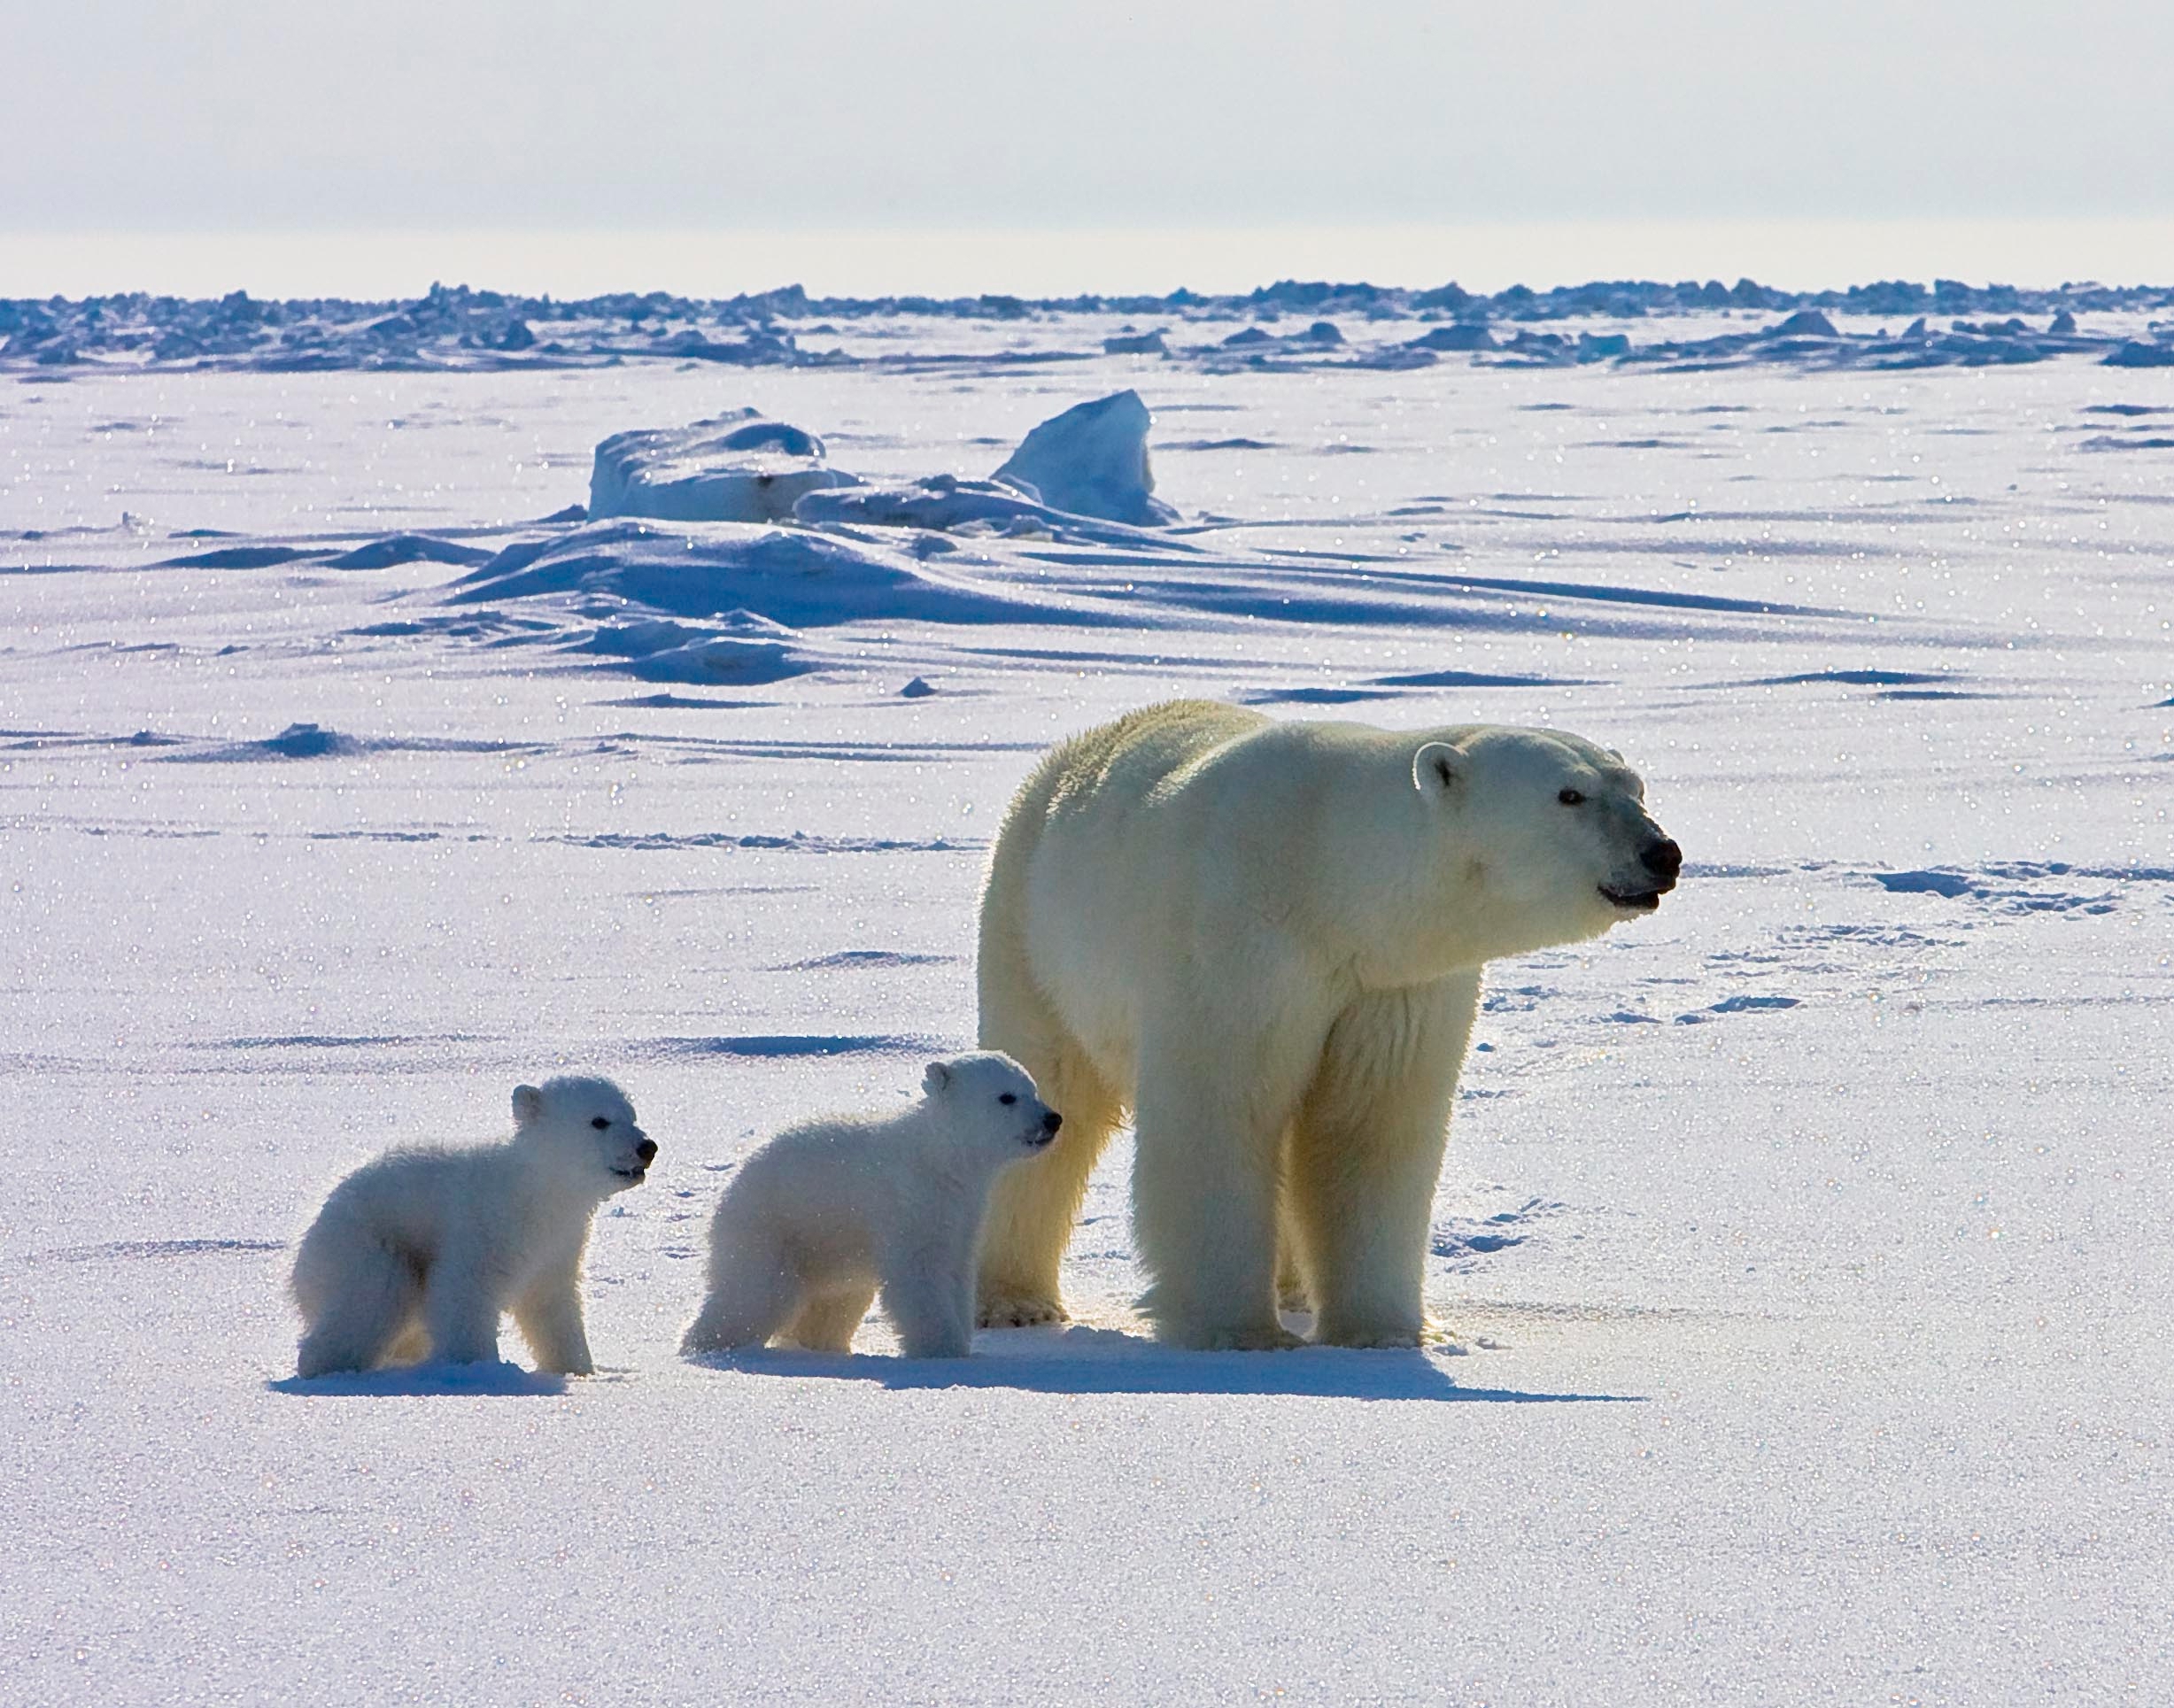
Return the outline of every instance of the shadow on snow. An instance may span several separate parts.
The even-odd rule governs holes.
[[[977,1338],[977,1355],[968,1359],[925,1359],[768,1349],[696,1357],[698,1366],[752,1376],[865,1381],[891,1390],[1009,1389],[1054,1394],[1250,1395],[1367,1400],[1492,1402],[1521,1403],[1637,1403],[1643,1395],[1533,1392],[1461,1385],[1452,1380],[1437,1358],[1418,1349],[1361,1349],[1315,1347],[1277,1352],[1200,1352],[1168,1348],[1121,1331],[1074,1325],[1068,1328],[987,1331]]]

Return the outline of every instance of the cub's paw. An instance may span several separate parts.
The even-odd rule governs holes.
[[[1009,1291],[985,1293],[979,1304],[978,1325],[983,1328],[999,1328],[1040,1326],[1070,1322],[1070,1315],[1056,1298]]]

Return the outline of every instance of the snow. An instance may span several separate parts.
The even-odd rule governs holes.
[[[595,445],[638,423],[714,417],[715,362],[562,365],[545,372],[478,344],[446,372],[0,359],[0,1008],[9,1701],[2155,1701],[2173,1689],[2166,1299],[2174,1295],[2174,374],[2104,365],[2105,343],[2038,360],[1886,369],[1867,353],[1930,315],[1926,344],[2039,345],[2051,307],[1884,289],[1829,303],[1645,306],[1629,359],[1541,360],[1619,322],[1482,305],[1503,347],[1398,371],[1353,359],[1427,329],[1407,301],[1291,290],[1243,311],[1284,330],[1333,313],[1347,344],[1220,367],[1181,353],[1231,328],[1140,305],[980,321],[962,313],[847,321],[852,359],[734,367],[732,402],[808,425],[868,482],[766,525],[565,514]],[[1402,726],[1491,717],[1569,727],[1621,747],[1691,862],[1654,917],[1494,969],[1434,1207],[1430,1305],[1453,1343],[1427,1351],[1193,1356],[1143,1339],[1120,1143],[1095,1176],[1066,1269],[1079,1322],[984,1336],[960,1366],[902,1361],[879,1320],[851,1357],[682,1363],[671,1351],[700,1290],[701,1229],[728,1171],[764,1134],[810,1110],[909,1096],[927,1057],[972,1041],[973,902],[986,843],[1011,791],[1048,741],[1174,692]],[[589,1319],[602,1374],[539,1380],[513,1364],[295,1383],[290,1243],[339,1176],[398,1139],[500,1129],[511,1085],[579,1066],[623,1082],[662,1149],[648,1185],[612,1201],[591,1249]],[[1188,519],[1089,537],[806,508],[881,493],[955,497],[1040,421],[1136,386],[1161,492]],[[2143,304],[2071,300],[2086,337],[2157,344]],[[1126,319],[1167,328],[1168,359],[1100,352]],[[520,318],[552,343],[572,321],[472,302],[460,323]],[[1727,359],[1636,359],[1644,349],[1745,339]],[[1760,335],[1800,307],[1843,333]],[[1847,344],[1840,366],[1775,344]]]
[[[1058,511],[1135,525],[1155,525],[1177,520],[1175,510],[1155,498],[1148,450],[1150,414],[1136,391],[1128,390],[1072,407],[1033,429],[994,477]]]
[[[635,515],[671,520],[756,522],[790,520],[797,499],[808,492],[857,483],[854,475],[827,467],[821,440],[788,424],[763,420],[752,408],[678,429],[637,429],[615,434],[597,445],[586,511],[591,519]]]

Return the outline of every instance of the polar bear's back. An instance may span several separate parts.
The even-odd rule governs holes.
[[[917,1106],[889,1117],[840,1115],[809,1118],[778,1132],[740,1166],[723,1193],[713,1217],[712,1245],[760,1235],[778,1239],[788,1261],[796,1268],[832,1274],[872,1274],[876,1232],[901,1222],[895,1200],[910,1190],[922,1170],[929,1124]]]

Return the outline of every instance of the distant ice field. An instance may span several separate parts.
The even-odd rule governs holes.
[[[731,1701],[2154,1702],[2174,1689],[2166,1318],[2174,1271],[2174,370],[2071,356],[1979,367],[1362,364],[1288,351],[1267,365],[1071,350],[1064,362],[998,361],[1010,323],[913,321],[905,361],[287,372],[12,367],[0,380],[0,1317],[8,1325],[0,1694],[12,1702]],[[1586,945],[1495,965],[1435,1202],[1427,1296],[1449,1338],[1425,1353],[1177,1354],[1143,1338],[1121,1140],[1098,1173],[1066,1267],[1074,1326],[984,1334],[963,1366],[899,1362],[878,1318],[852,1358],[677,1359],[718,1186],[764,1133],[811,1109],[907,1096],[927,1057],[971,1044],[974,896],[1004,802],[1047,742],[1131,706],[1182,692],[1407,728],[1485,719],[1566,727],[1623,750],[1690,864],[1660,913]],[[662,1149],[648,1185],[610,1202],[590,1255],[593,1381],[487,1369],[293,1384],[289,1249],[332,1180],[398,1138],[498,1135],[514,1083],[577,1066],[618,1077]],[[1143,398],[1161,528],[580,520],[598,442],[748,407],[822,437],[830,463],[881,491],[986,480],[1040,421],[1127,387]]]

